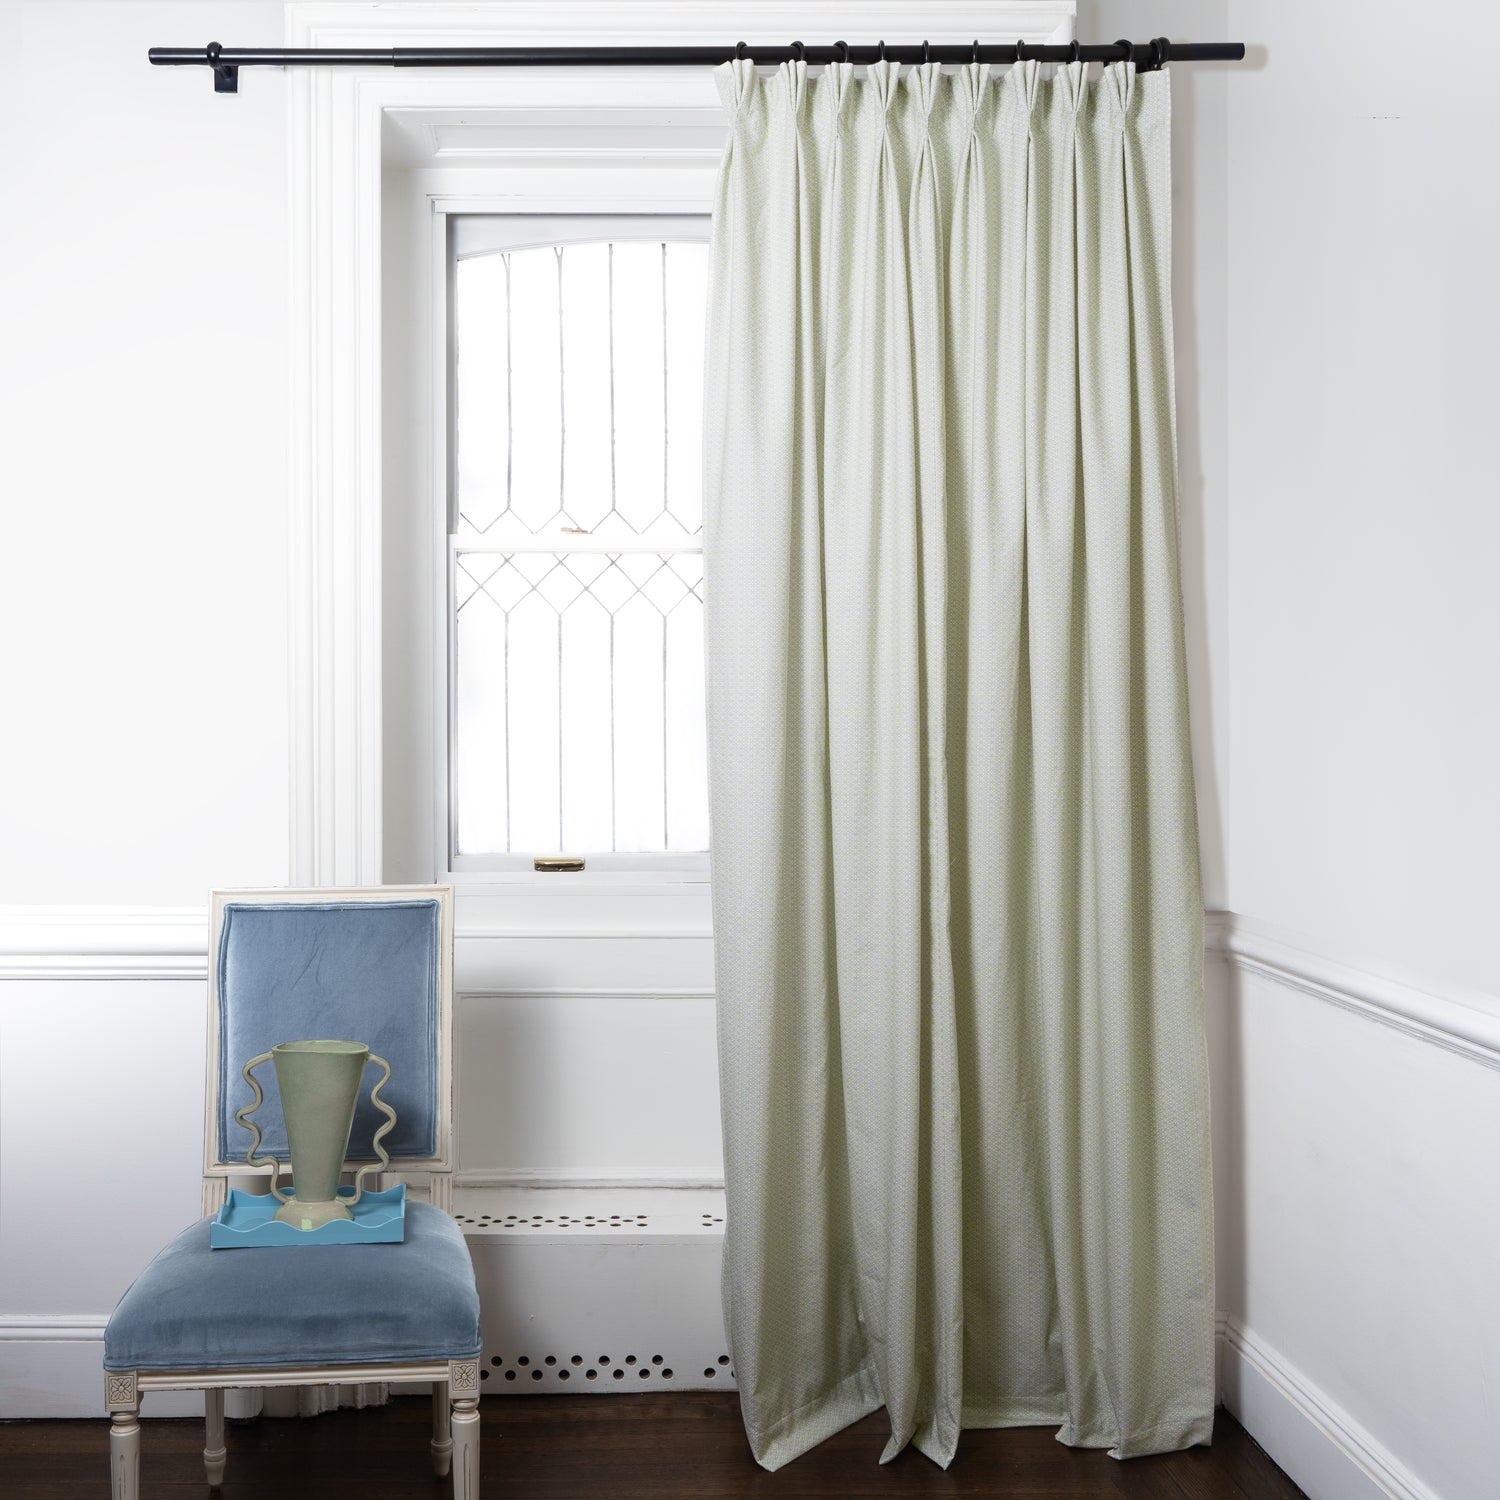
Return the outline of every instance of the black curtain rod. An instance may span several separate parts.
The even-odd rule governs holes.
[[[789,62],[870,64],[883,59],[898,63],[1013,63],[1019,60],[1105,62],[1133,60],[1138,70],[1151,71],[1176,61],[1242,61],[1246,51],[1243,43],[1174,43],[1163,37],[1145,43],[1071,44],[900,44],[850,45],[841,41],[828,45],[748,45],[704,47],[515,47],[483,48],[401,47],[382,49],[303,48],[299,49],[226,48],[215,42],[201,48],[153,47],[147,53],[151,64],[161,66],[201,65],[212,68],[216,93],[237,93],[239,68],[246,66],[510,67],[515,66],[712,66],[740,58],[767,65]]]

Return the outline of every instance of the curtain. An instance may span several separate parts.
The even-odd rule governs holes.
[[[882,1404],[889,1414],[888,1460],[909,1443],[946,1466],[963,1427],[1057,1423],[1060,1441],[1129,1457],[1209,1440],[1213,1405],[1213,1284],[1200,895],[1181,627],[1170,313],[1169,77],[1118,63],[1090,84],[1083,66],[941,69],[786,65],[768,77],[743,60],[718,71],[732,126],[715,202],[707,376],[706,531],[713,882],[727,1189],[725,1315],[749,1439],[759,1463],[774,1469]]]

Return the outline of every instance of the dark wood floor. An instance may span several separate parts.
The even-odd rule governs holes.
[[[1303,1500],[1301,1493],[1225,1411],[1219,1411],[1213,1447],[1120,1463],[1099,1452],[1073,1452],[1041,1428],[965,1432],[954,1464],[945,1472],[910,1449],[886,1467],[877,1463],[886,1438],[882,1412],[858,1423],[774,1475],[758,1469],[746,1448],[735,1395],[726,1392],[624,1397],[544,1396],[488,1399],[481,1403],[484,1495],[544,1500],[715,1500],[746,1496],[833,1500],[922,1496],[996,1497],[1001,1500]],[[291,1500],[316,1495],[319,1500],[442,1500],[452,1491],[431,1475],[427,1448],[429,1409],[426,1399],[403,1397],[382,1410],[337,1412],[314,1419],[230,1424],[228,1466],[221,1500]],[[0,1495],[9,1500],[98,1500],[108,1495],[107,1423],[55,1421],[0,1423]],[[204,1498],[201,1423],[149,1420],[143,1424],[142,1500]]]

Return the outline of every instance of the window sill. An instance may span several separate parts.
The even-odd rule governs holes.
[[[709,887],[710,877],[707,869],[662,871],[598,870],[588,868],[577,872],[540,872],[530,869],[502,870],[453,870],[438,878],[444,883],[451,884],[458,893],[513,892],[519,889],[533,889],[559,895],[677,891],[684,887]]]

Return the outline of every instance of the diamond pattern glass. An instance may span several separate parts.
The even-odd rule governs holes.
[[[569,243],[461,258],[456,270],[455,361],[457,521],[452,550],[455,632],[453,780],[457,853],[689,852],[707,849],[700,423],[707,246],[698,242]]]

